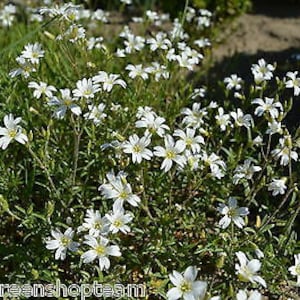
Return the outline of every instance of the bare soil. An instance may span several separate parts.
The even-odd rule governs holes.
[[[300,54],[300,5],[283,3],[286,1],[281,1],[281,4],[258,5],[254,5],[253,12],[248,14],[243,15],[234,22],[230,28],[226,28],[222,36],[222,40],[218,47],[213,51],[214,58],[219,61],[227,57],[241,53],[251,55],[261,52],[275,52],[284,51],[292,48],[299,49],[299,53],[294,54]]]

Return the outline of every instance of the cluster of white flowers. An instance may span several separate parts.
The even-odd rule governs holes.
[[[8,74],[12,77],[15,77],[21,75],[25,77],[26,78],[28,78],[32,72],[36,72],[37,70],[37,66],[39,65],[40,59],[44,57],[44,50],[42,49],[42,45],[36,42],[37,43],[31,44],[27,44],[24,48],[21,55],[16,58],[16,62],[18,63],[19,67],[15,69],[14,69]]]
[[[139,106],[136,112],[117,103],[105,100],[113,98],[115,91],[133,91],[134,84],[153,83],[157,85],[173,78],[173,68],[185,68],[186,72],[193,71],[203,58],[202,49],[211,45],[206,37],[195,40],[192,47],[180,19],[173,20],[169,33],[157,28],[171,17],[148,10],[144,17],[132,18],[135,23],[152,23],[156,30],[147,36],[138,35],[130,26],[124,26],[119,35],[121,48],[111,49],[102,36],[90,36],[89,27],[82,25],[79,20],[88,20],[92,29],[94,22],[108,23],[110,14],[100,9],[91,11],[70,3],[55,5],[50,2],[49,6],[31,12],[33,21],[40,21],[49,16],[57,18],[66,28],[57,36],[51,39],[58,42],[65,39],[70,47],[81,47],[85,50],[102,49],[109,57],[123,62],[122,58],[129,59],[121,66],[120,74],[110,73],[102,70],[96,73],[88,72],[68,87],[51,85],[42,77],[33,77],[33,72],[38,73],[41,60],[46,53],[40,43],[27,44],[17,60],[18,66],[9,73],[10,77],[22,76],[34,98],[44,102],[47,112],[51,110],[55,119],[70,121],[83,120],[84,125],[96,127],[111,117],[109,113],[122,109],[136,114],[136,120],[127,126],[121,136],[115,127],[107,130],[115,140],[109,141],[100,148],[104,150],[113,148],[112,155],[119,162],[131,162],[141,168],[145,165],[151,165],[154,171],[180,175],[187,171],[218,183],[223,181],[230,184],[233,193],[224,196],[228,201],[221,200],[215,211],[222,215],[215,232],[226,231],[231,224],[232,234],[237,227],[240,235],[247,234],[249,207],[237,205],[241,198],[235,191],[241,191],[252,196],[257,178],[265,180],[262,188],[275,198],[287,194],[291,187],[291,181],[284,172],[286,166],[292,178],[293,163],[298,161],[297,145],[283,122],[287,109],[282,99],[266,92],[265,85],[274,78],[275,66],[261,59],[251,69],[255,82],[254,91],[259,93],[249,100],[249,106],[229,108],[214,101],[206,105],[206,87],[190,89],[187,99],[193,101],[177,112],[175,125],[161,112],[150,106]],[[128,206],[133,209],[144,205],[140,191],[128,181],[132,174],[126,174],[122,164],[118,170],[109,172],[98,189],[102,199],[111,203],[109,212],[88,208],[82,224],[76,229],[69,227],[63,232],[59,229],[51,229],[51,236],[46,241],[46,248],[55,251],[55,259],[65,260],[68,252],[80,253],[83,264],[97,261],[101,270],[108,270],[111,264],[109,256],[121,257],[120,236],[128,234],[131,230],[130,226],[135,214],[126,210]],[[174,271],[168,277],[174,286],[166,293],[169,300],[185,299],[190,300],[206,299],[208,282],[196,280],[198,272],[196,266],[190,266],[182,273]],[[260,260],[265,254],[256,247],[255,254],[260,259],[251,259],[251,252],[234,251],[244,248],[236,248],[231,255],[231,263],[237,256],[238,261],[235,265],[235,273],[241,281],[267,288],[267,282],[258,274],[261,268]],[[4,150],[14,141],[23,144],[28,143],[29,139],[21,125],[21,117],[15,118],[13,114],[6,114],[4,118],[4,127],[0,127],[0,148]],[[199,30],[211,26],[212,13],[204,9],[198,10],[188,6],[184,15],[188,23],[195,24]],[[236,101],[246,99],[243,79],[236,74],[231,74],[223,80],[227,96],[233,93]],[[246,146],[259,152],[256,158],[241,152],[231,158],[232,148],[227,146],[236,143],[236,134],[244,135],[249,139]],[[295,97],[300,95],[300,79],[297,72],[288,72],[283,80],[283,88],[292,89]],[[0,12],[0,21],[4,27],[11,26],[15,18],[16,6],[6,5]],[[262,299],[262,293],[256,290],[241,289],[235,291],[237,299]],[[297,277],[297,284],[300,285],[300,253],[295,258],[295,265],[289,268],[290,274]],[[281,167],[282,173],[268,168],[267,164]],[[224,136],[224,141],[213,141],[213,135]],[[89,71],[97,67],[92,62],[87,61]],[[124,5],[132,5],[132,0],[119,0]],[[255,126],[264,123],[263,132],[259,132]],[[148,56],[152,55],[150,61],[137,61]],[[73,238],[78,234],[78,242]],[[217,296],[210,299],[221,299]],[[257,137],[252,139],[254,133]]]
[[[5,5],[0,11],[0,21],[2,26],[4,27],[8,27],[12,26],[15,19],[16,10],[16,6],[12,4],[7,4],[9,5]]]
[[[136,207],[140,201],[139,197],[132,193],[130,184],[126,180],[126,174],[120,172],[116,177],[112,172],[106,175],[109,183],[100,185],[99,189],[104,197],[115,200],[112,210],[102,217],[100,212],[93,209],[88,209],[82,225],[77,228],[78,233],[89,231],[84,237],[83,245],[88,245],[90,248],[81,255],[82,263],[90,263],[97,259],[101,270],[108,270],[110,266],[109,256],[121,256],[120,246],[112,243],[114,235],[120,232],[127,235],[131,230],[128,225],[133,219],[133,214],[125,211],[123,205],[125,201]],[[81,244],[73,241],[74,233],[74,229],[68,228],[63,235],[59,229],[50,231],[53,239],[48,238],[46,242],[46,248],[50,250],[55,250],[55,259],[65,260],[67,251],[76,252]]]

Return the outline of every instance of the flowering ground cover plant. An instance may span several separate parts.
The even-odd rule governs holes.
[[[214,12],[190,7],[187,0],[184,11],[174,20],[165,14],[149,10],[130,17],[98,9],[94,10],[70,3],[63,4],[45,1],[37,6],[18,7],[11,4],[1,6],[1,79],[0,144],[1,262],[0,275],[3,282],[31,283],[36,282],[54,283],[57,278],[67,283],[89,283],[96,281],[107,283],[145,283],[148,299],[297,299],[300,274],[299,213],[299,124],[286,124],[285,119],[299,95],[300,79],[296,70],[291,70],[281,79],[276,74],[276,65],[261,58],[249,71],[253,77],[252,82],[246,82],[236,74],[230,74],[220,82],[223,93],[217,100],[211,91],[198,83],[201,64],[211,44],[208,36]],[[130,13],[131,1],[121,1],[122,9]]]

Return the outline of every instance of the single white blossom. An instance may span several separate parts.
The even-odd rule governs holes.
[[[175,287],[171,288],[167,293],[168,300],[176,300],[182,298],[185,300],[201,300],[205,298],[207,287],[207,282],[203,281],[196,281],[197,274],[198,272],[196,266],[191,266],[186,269],[184,273],[182,274],[176,271],[169,275],[170,280]]]
[[[106,214],[106,217],[110,223],[110,227],[109,229],[113,234],[119,232],[119,231],[123,233],[124,234],[128,234],[126,233],[130,232],[130,228],[127,224],[131,222],[133,218],[132,214],[125,214],[125,210],[120,202],[115,202],[113,206],[113,209],[112,213]]]
[[[135,134],[131,136],[130,136],[128,141],[124,142],[122,147],[124,152],[132,155],[132,159],[133,163],[141,163],[143,159],[150,160],[153,155],[152,151],[147,148],[151,141],[150,136],[144,136],[140,138]]]
[[[23,132],[23,131],[22,127],[18,124],[23,120],[19,117],[15,119],[13,115],[9,114],[10,115],[5,115],[3,120],[5,127],[0,127],[0,137],[1,135],[0,142],[0,148],[4,150],[7,148],[10,143],[14,140],[24,145],[27,141],[28,143],[28,138]]]
[[[298,71],[294,71],[296,72],[287,72],[286,76],[290,79],[285,82],[286,88],[293,88],[294,90],[294,96],[298,96],[300,93],[300,77],[297,77],[298,73]]]
[[[101,270],[108,270],[110,267],[110,261],[108,257],[110,256],[114,256],[118,257],[122,255],[121,254],[119,246],[115,245],[109,245],[109,240],[103,237],[96,238],[92,236],[86,234],[84,244],[88,245],[91,249],[83,253],[81,256],[83,263],[90,263],[96,259],[100,260],[99,261],[99,266]]]
[[[265,287],[266,289],[267,285],[265,281],[261,276],[257,275],[257,273],[260,269],[261,267],[261,262],[257,259],[253,259],[249,261],[249,260],[246,256],[242,251],[240,251],[236,253],[236,255],[239,261],[239,264],[235,264],[235,268],[239,278],[241,281],[254,283],[256,282],[260,284],[264,287]]]
[[[66,258],[67,249],[73,252],[78,250],[79,244],[79,243],[73,241],[74,232],[75,231],[70,228],[68,228],[63,234],[59,229],[55,230],[51,230],[51,234],[54,239],[46,241],[46,248],[50,250],[56,250],[55,255],[55,259],[58,260],[60,259],[63,260]]]
[[[43,95],[44,95],[49,98],[53,97],[53,92],[56,92],[57,90],[54,86],[48,85],[44,82],[38,82],[40,83],[35,82],[31,81],[33,82],[29,82],[28,87],[34,89],[33,96],[38,99]]]
[[[219,221],[219,225],[224,229],[226,229],[230,224],[232,220],[236,226],[240,228],[242,228],[245,224],[243,217],[249,214],[249,211],[247,207],[238,207],[236,198],[232,197],[229,197],[228,202],[228,206],[222,203],[221,203],[217,209],[224,217]]]
[[[287,188],[288,187],[284,184],[286,183],[286,178],[282,178],[284,179],[272,179],[272,181],[268,186],[268,191],[272,191],[272,195],[275,196],[279,195],[277,194],[284,195]]]
[[[178,140],[176,143],[171,135],[166,135],[164,139],[165,147],[158,146],[154,147],[154,155],[160,157],[164,158],[163,163],[162,161],[161,169],[167,172],[170,170],[174,162],[183,167],[185,163],[185,159],[183,155],[180,154],[184,151],[184,147],[183,144],[178,142]]]
[[[288,271],[292,274],[290,275],[297,276],[297,281],[296,285],[299,286],[300,286],[300,254],[296,254],[295,256],[294,254],[295,264],[296,265],[289,267]]]
[[[229,76],[231,77],[226,77],[224,80],[225,85],[226,83],[226,89],[230,90],[234,89],[236,90],[240,90],[242,86],[242,82],[243,82],[241,78],[236,75],[238,74],[233,74]]]

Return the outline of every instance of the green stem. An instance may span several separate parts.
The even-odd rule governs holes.
[[[258,232],[262,231],[275,217],[280,210],[286,202],[288,199],[290,195],[295,189],[297,187],[293,186],[287,193],[283,199],[282,200],[278,207],[275,211],[266,221],[260,228]]]
[[[56,195],[58,197],[59,197],[59,193],[52,179],[49,171],[46,166],[42,161],[35,153],[32,149],[29,143],[27,144],[27,148],[32,157],[34,158],[39,165],[41,169],[45,172],[47,178],[52,190]]]

